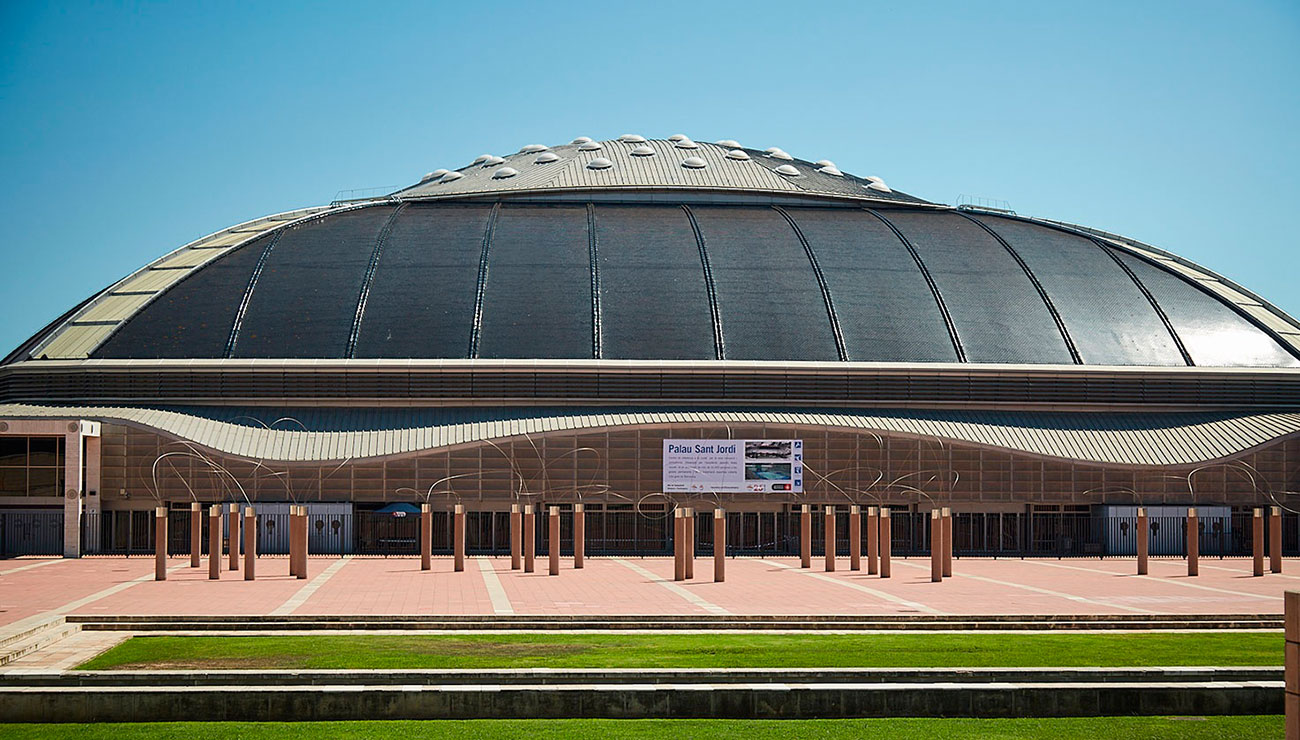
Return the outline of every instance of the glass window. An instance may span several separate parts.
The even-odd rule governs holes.
[[[13,466],[20,467],[26,465],[27,453],[27,437],[0,437],[0,466]]]
[[[28,471],[28,496],[60,496],[59,483],[59,468],[33,468]]]
[[[0,468],[0,494],[14,496],[23,496],[27,495],[27,470],[24,468]]]
[[[33,466],[56,466],[60,464],[59,455],[59,450],[61,438],[51,437],[32,437],[30,441],[30,453],[29,464]]]

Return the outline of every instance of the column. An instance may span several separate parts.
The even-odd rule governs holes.
[[[687,581],[694,578],[694,566],[696,555],[695,509],[691,507],[687,507],[684,517],[685,530],[684,553],[684,574]]]
[[[453,522],[454,558],[454,572],[463,572],[465,565],[465,537],[466,533],[465,512],[463,503],[454,505]]]
[[[685,535],[684,510],[678,506],[674,510],[674,581],[685,580],[685,566],[684,545]]]
[[[583,503],[576,503],[574,507],[573,520],[573,547],[574,569],[580,569],[584,568],[585,548],[585,512]]]
[[[529,504],[524,506],[523,523],[524,573],[532,573],[535,569],[535,552],[536,546],[534,506]]]
[[[201,564],[202,536],[202,522],[201,505],[197,502],[192,502],[190,508],[190,568],[199,568]]]
[[[421,554],[421,570],[426,571],[431,570],[432,530],[432,513],[430,504],[424,503],[421,508],[420,550]]]
[[[1137,512],[1136,528],[1137,548],[1137,575],[1148,575],[1149,540],[1150,531],[1146,507],[1138,507]]]
[[[836,521],[835,506],[827,504],[824,508],[824,544],[825,572],[834,572],[836,565],[836,538],[835,533]]]
[[[727,532],[726,527],[726,514],[724,510],[719,508],[714,510],[713,532],[714,566],[714,582],[725,582],[725,557]]]
[[[879,569],[881,578],[889,578],[891,574],[891,560],[892,542],[890,512],[888,508],[881,507],[879,518],[879,552],[880,558]]]
[[[940,509],[935,508],[930,510],[930,536],[931,582],[941,582],[943,577],[942,560],[942,553],[943,549],[942,516]]]
[[[511,561],[511,570],[518,570],[521,568],[522,546],[522,519],[521,508],[519,504],[512,504],[511,508],[510,517]]]
[[[560,537],[560,520],[559,507],[552,505],[549,509],[548,556],[549,564],[549,575],[554,576],[559,575],[561,546]]]
[[[1285,722],[1285,739],[1290,740],[1300,740],[1300,591],[1287,591],[1284,595],[1284,670],[1285,698],[1284,702]]]
[[[1274,573],[1282,573],[1282,512],[1280,507],[1275,506],[1270,509],[1269,525],[1270,547],[1270,571]]]
[[[230,503],[228,510],[228,534],[229,570],[234,571],[239,570],[240,534],[240,506],[236,503]]]
[[[220,504],[215,504],[209,507],[208,525],[209,529],[209,580],[220,580],[222,553],[222,513]]]
[[[82,520],[78,527],[86,528],[84,540],[78,539],[78,555],[88,552],[92,553],[101,551],[100,537],[102,524],[102,501],[104,497],[102,485],[101,465],[102,461],[100,436],[82,436],[83,442],[85,466],[82,502],[80,513]],[[67,520],[67,502],[65,498],[65,523]],[[93,428],[98,429],[99,425],[95,424]]]
[[[244,580],[249,581],[255,580],[255,568],[257,548],[256,543],[257,526],[256,521],[256,515],[254,507],[249,506],[244,509],[243,531],[244,567]]]
[[[1187,513],[1187,531],[1186,535],[1187,565],[1188,576],[1197,576],[1199,569],[1199,528],[1196,508],[1188,508]]]
[[[295,504],[290,504],[288,512],[288,519],[287,523],[289,544],[288,567],[288,576],[296,579],[298,566],[298,506]]]
[[[811,554],[811,512],[809,504],[803,504],[801,508],[800,537],[800,548],[801,568],[810,568]]]
[[[167,561],[167,531],[168,527],[167,510],[166,506],[157,506],[155,512],[155,536],[154,540],[155,554],[155,581],[166,581]]]
[[[300,504],[298,521],[299,541],[299,561],[297,573],[297,579],[306,579],[308,575],[308,558],[310,550],[309,543],[309,524],[308,507]]]
[[[1252,575],[1261,578],[1264,574],[1264,524],[1263,509],[1257,507],[1252,510],[1252,544],[1253,568]]]
[[[871,505],[867,512],[867,547],[868,575],[875,575],[878,571],[878,560],[880,549],[880,539],[879,508]]]
[[[82,423],[75,421],[70,421],[65,434],[65,474],[63,534],[63,557],[79,557],[81,553],[81,523],[82,501],[85,489],[83,483],[83,446]]]
[[[953,526],[952,513],[950,507],[942,507],[941,512],[942,538],[942,574],[944,578],[952,576],[952,548]]]
[[[850,571],[858,571],[861,569],[861,515],[860,506],[856,505],[851,505],[849,519],[850,561]]]

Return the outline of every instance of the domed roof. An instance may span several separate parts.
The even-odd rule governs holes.
[[[18,349],[7,359],[288,359],[449,358],[724,360],[1288,367],[1300,365],[1300,325],[1252,294],[1212,273],[1152,247],[1101,232],[1003,212],[936,205],[841,171],[827,160],[811,163],[776,150],[738,150],[733,141],[715,144],[625,136],[619,140],[525,147],[514,155],[484,155],[470,166],[438,174],[383,198],[286,213],[231,227],[173,252],[85,302]]]

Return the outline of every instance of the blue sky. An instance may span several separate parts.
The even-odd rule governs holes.
[[[1297,316],[1295,213],[1300,197],[1300,2],[882,3],[695,2],[685,3],[387,2],[0,3],[0,284],[5,300],[0,356],[81,299],[190,239],[255,216],[330,201],[340,190],[409,184],[434,168],[462,166],[478,154],[631,132],[659,138],[680,131],[700,140],[736,139],[748,147],[779,146],[803,159],[831,158],[847,173],[883,176],[892,187],[948,204],[965,195],[1008,201],[1016,211],[1108,229],[1174,251],[1240,282]]]

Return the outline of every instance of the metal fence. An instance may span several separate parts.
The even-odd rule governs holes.
[[[63,512],[59,510],[0,511],[0,556],[39,555],[48,555],[55,556],[63,554]]]

